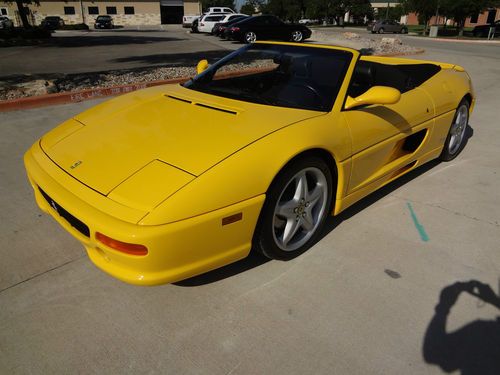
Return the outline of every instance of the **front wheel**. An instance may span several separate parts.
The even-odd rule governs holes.
[[[287,260],[299,255],[310,247],[316,240],[330,211],[333,193],[332,175],[328,166],[323,160],[317,157],[308,157],[293,161],[275,178],[268,191],[265,203],[260,215],[259,220],[254,236],[254,248],[269,258]]]
[[[251,31],[249,31],[244,34],[244,42],[248,44],[253,43],[257,40],[257,36],[256,36],[255,32]]]
[[[465,100],[462,100],[456,111],[447,137],[441,154],[440,159],[444,161],[449,161],[453,159],[461,152],[465,145],[466,141],[466,130],[468,125],[469,115],[469,102]]]
[[[378,31],[379,34],[383,34],[384,32],[384,28],[380,28]]]
[[[293,31],[291,35],[291,40],[294,42],[302,42],[304,38],[303,35],[303,33],[301,31],[297,30],[298,31]]]

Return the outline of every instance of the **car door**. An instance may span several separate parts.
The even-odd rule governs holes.
[[[269,38],[275,39],[284,40],[288,41],[290,38],[290,33],[291,33],[290,29],[287,25],[277,18],[275,17],[270,17],[268,21],[269,29]]]
[[[411,167],[417,153],[427,137],[427,133],[432,131],[434,112],[434,106],[432,100],[425,91],[417,87],[401,94],[399,102],[388,105],[371,105],[342,111],[342,115],[350,130],[352,143],[352,170],[347,192],[351,194],[361,189],[370,189],[370,185],[376,184],[380,186],[383,182],[393,178]]]

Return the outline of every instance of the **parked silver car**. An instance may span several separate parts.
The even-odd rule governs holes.
[[[397,21],[385,19],[383,20],[375,21],[367,25],[367,29],[373,33],[386,33],[384,32],[401,33],[406,34],[408,31],[406,25],[398,23]]]
[[[14,26],[12,20],[11,20],[6,16],[0,16],[0,29],[9,29],[13,27]]]

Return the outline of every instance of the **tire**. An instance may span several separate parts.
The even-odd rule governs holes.
[[[378,31],[379,34],[383,34],[384,32],[384,28],[380,28]]]
[[[293,31],[291,35],[291,40],[294,42],[300,43],[301,42],[305,39],[304,38],[302,31],[298,30],[294,31]]]
[[[247,31],[244,35],[243,38],[243,42],[247,44],[253,43],[257,40],[257,36],[255,32],[251,31]]]
[[[308,249],[317,240],[325,221],[331,210],[333,191],[332,174],[327,164],[319,157],[311,156],[292,161],[276,177],[268,190],[266,200],[260,214],[259,220],[254,235],[253,243],[254,249],[262,253],[268,258],[286,260],[294,258]]]
[[[401,30],[401,34],[407,34],[408,33],[408,29],[406,28],[402,28]]]
[[[462,151],[466,143],[466,132],[468,124],[470,103],[464,99],[460,103],[456,111],[441,154],[439,158],[443,161],[451,161]]]

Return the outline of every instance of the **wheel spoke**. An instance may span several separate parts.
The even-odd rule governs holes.
[[[317,184],[313,190],[308,195],[308,200],[311,210],[319,201],[323,194],[323,187],[319,184]]]
[[[307,210],[305,216],[303,216],[301,224],[304,229],[308,231],[312,230],[314,227],[314,220],[313,218],[310,210]]]
[[[306,200],[308,194],[307,191],[307,180],[305,172],[302,172],[296,179],[296,188],[294,196],[294,200],[298,201],[303,200],[301,199]]]
[[[277,215],[288,219],[295,219],[296,215],[297,214],[293,212],[296,207],[296,202],[292,201],[288,201],[283,203],[279,203],[276,212]]]
[[[288,219],[285,228],[283,232],[283,237],[282,242],[283,240],[283,245],[286,246],[290,240],[294,237],[300,227],[300,222],[294,219]]]

